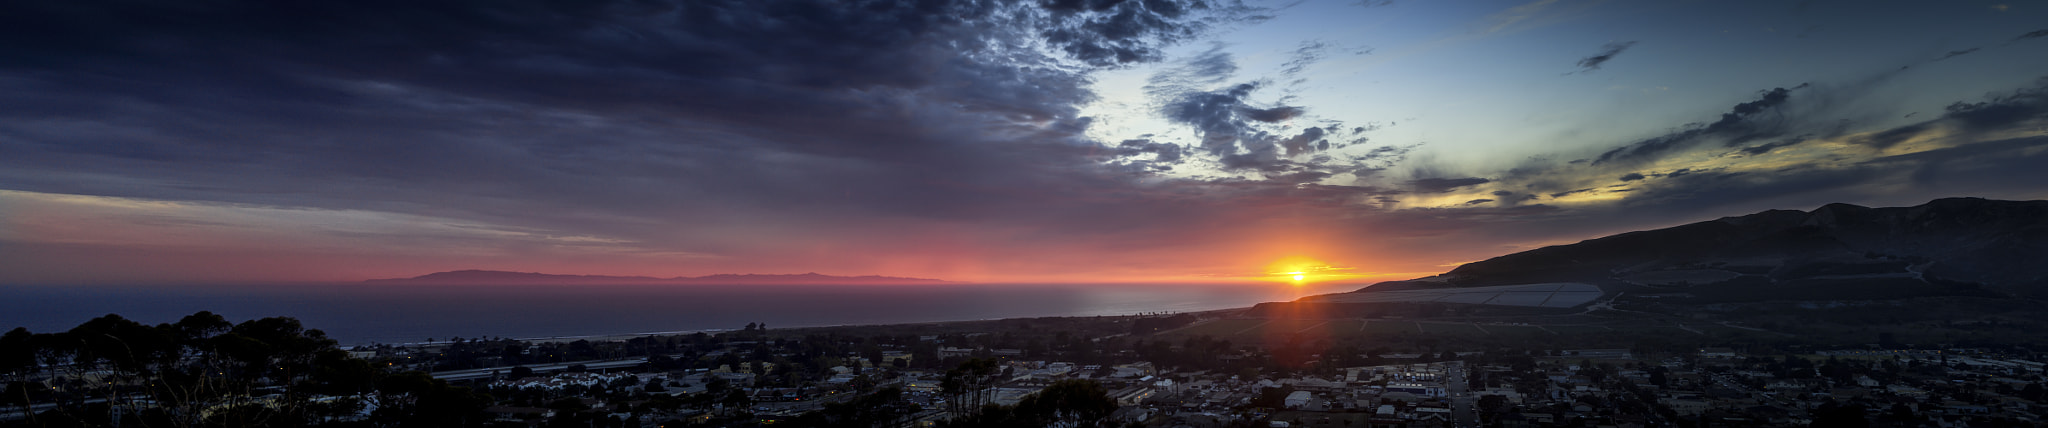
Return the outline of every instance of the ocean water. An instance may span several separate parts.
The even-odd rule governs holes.
[[[0,286],[0,330],[25,327],[35,332],[63,331],[99,315],[115,314],[144,323],[170,322],[200,310],[214,311],[234,321],[273,316],[291,316],[347,345],[415,342],[453,337],[493,337],[530,338],[730,329],[761,321],[772,328],[951,321],[1050,316],[1125,315],[1152,312],[1182,312],[1244,307],[1262,302],[1290,300],[1312,294],[1349,291],[1361,285],[1318,284],[1302,287],[1274,284],[967,284],[888,286],[782,285],[450,286],[343,284],[339,285],[217,286]]]

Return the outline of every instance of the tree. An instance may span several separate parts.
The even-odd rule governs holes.
[[[991,377],[999,372],[995,360],[970,359],[959,366],[947,372],[941,384],[942,390],[953,397],[949,404],[956,415],[966,411],[980,408],[985,401],[985,395],[980,392],[994,383]]]
[[[1504,413],[1510,409],[1511,404],[1505,396],[1493,394],[1480,396],[1476,406],[1481,410],[1489,414],[1493,414]]]
[[[1284,407],[1286,397],[1294,392],[1293,386],[1284,385],[1279,387],[1265,387],[1260,389],[1260,394],[1250,403],[1254,406],[1259,407],[1275,408],[1276,409]]]
[[[942,427],[1034,428],[1047,426],[1086,428],[1114,426],[1106,418],[1119,407],[1100,384],[1092,381],[1071,379],[1055,382],[1039,392],[1026,397],[1013,407],[989,405],[974,413],[946,422]]]
[[[34,335],[24,328],[18,327],[0,336],[0,377],[6,381],[8,388],[0,391],[0,404],[20,406],[29,417],[33,418],[33,414],[26,411],[36,402],[28,385],[29,374],[37,369]]]
[[[1869,422],[1865,414],[1865,409],[1859,405],[1844,405],[1831,402],[1824,404],[1813,412],[1814,417],[1810,426],[1818,427],[1861,428],[1869,426]]]
[[[1018,404],[1019,413],[1045,422],[1074,427],[1095,427],[1118,408],[1115,400],[1108,396],[1107,391],[1098,383],[1086,380],[1063,380],[1054,383],[1037,393],[1027,397]]]
[[[478,426],[490,421],[484,411],[493,400],[489,396],[472,392],[469,388],[449,386],[446,381],[434,379],[426,373],[414,371],[392,376],[379,383],[378,390],[390,398],[371,415],[373,419],[390,425],[409,427]]]
[[[393,381],[382,367],[348,356],[319,330],[306,328],[293,318],[264,318],[233,324],[215,313],[197,312],[174,323],[146,325],[114,315],[100,316],[62,333],[35,334],[19,328],[0,336],[0,374],[8,377],[0,404],[54,406],[45,411],[26,415],[28,425],[143,426],[308,426],[359,414],[365,403],[374,400],[389,426],[424,415],[428,418],[410,426],[458,426],[482,424],[481,410],[489,401],[463,389],[446,388],[445,383]],[[433,414],[458,415],[456,419],[434,418]],[[384,387],[410,385],[401,391]],[[330,397],[315,402],[313,396]]]

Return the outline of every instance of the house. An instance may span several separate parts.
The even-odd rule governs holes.
[[[1151,387],[1140,385],[1125,388],[1115,391],[1110,394],[1111,398],[1115,399],[1119,406],[1134,406],[1142,402],[1153,395],[1155,391]]]
[[[1111,376],[1122,378],[1132,378],[1156,375],[1157,371],[1150,362],[1139,362],[1137,363],[1123,364],[1115,366],[1115,373]]]
[[[1475,393],[1475,395],[1481,397],[1488,395],[1497,395],[1502,396],[1512,403],[1518,405],[1522,404],[1523,400],[1523,395],[1511,388],[1495,387],[1491,387]]]
[[[1299,390],[1323,392],[1336,392],[1346,388],[1343,383],[1314,378],[1303,378],[1292,382],[1292,386]]]
[[[1441,397],[1445,396],[1445,389],[1441,384],[1431,383],[1405,382],[1394,382],[1386,385],[1385,391],[1392,393],[1408,393],[1418,397]]]
[[[884,351],[881,364],[893,364],[894,361],[901,360],[907,363],[913,360],[913,357],[911,353],[904,351]]]
[[[1632,352],[1627,349],[1585,349],[1581,350],[1563,350],[1559,356],[1593,359],[1629,359],[1633,357]]]
[[[496,416],[497,420],[504,421],[518,421],[524,419],[542,419],[551,418],[555,415],[555,410],[546,408],[528,407],[493,406],[485,409],[485,413],[491,414]]]
[[[1287,396],[1284,400],[1284,407],[1292,409],[1298,409],[1308,405],[1313,396],[1312,392],[1304,391],[1294,391]]]
[[[969,348],[947,347],[941,347],[938,352],[940,358],[968,357],[972,356],[974,350]]]

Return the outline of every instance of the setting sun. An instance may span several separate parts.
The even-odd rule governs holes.
[[[1304,283],[1353,278],[1359,276],[1352,272],[1353,268],[1333,266],[1319,260],[1298,256],[1294,256],[1281,259],[1269,264],[1264,278],[1274,281],[1291,282],[1299,286]]]

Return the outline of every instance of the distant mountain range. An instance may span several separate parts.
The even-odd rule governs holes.
[[[845,285],[883,284],[944,284],[953,282],[933,279],[875,276],[836,276],[813,273],[797,274],[721,274],[696,277],[682,277],[664,278],[637,276],[569,275],[482,270],[462,270],[434,273],[411,278],[377,279],[365,281],[371,283],[400,284],[475,285],[553,285],[690,284],[742,285],[751,284],[822,284]]]
[[[1375,284],[1357,292],[1451,288],[1562,282],[1591,283],[1609,291],[1673,297],[1665,301],[1705,303],[1778,300],[1861,300],[1939,296],[2048,298],[2048,201],[2007,201],[1950,197],[1911,207],[1875,208],[1836,203],[1810,211],[1774,210],[1660,229],[1626,233],[1506,255],[1463,265],[1439,276]]]

